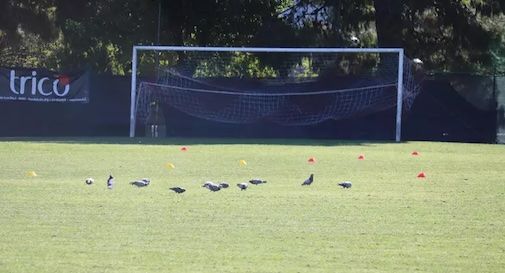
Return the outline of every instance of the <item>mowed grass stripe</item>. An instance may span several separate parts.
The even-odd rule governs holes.
[[[106,138],[102,139],[4,139],[0,144],[0,161],[2,167],[0,183],[0,268],[6,272],[333,272],[337,271],[354,272],[501,272],[505,265],[504,213],[505,182],[503,146],[493,145],[416,142],[398,144],[297,140],[235,140],[175,139],[159,140]],[[205,180],[230,182],[231,187],[214,193],[200,186]],[[256,176],[269,182],[241,191],[234,185]],[[127,183],[141,177],[151,177],[152,184],[145,188],[133,187]],[[117,178],[114,190],[107,190],[105,182],[110,172]],[[167,189],[172,186],[182,186],[188,191],[179,196]],[[335,184],[343,180],[352,180],[352,189],[342,189]],[[312,173],[316,174],[313,185],[304,187],[300,185]],[[84,184],[85,177],[95,177],[95,184],[89,187]],[[419,171],[426,171],[427,179],[415,178]],[[306,160],[313,155],[318,163],[310,166]],[[27,177],[26,172],[36,170],[38,177]],[[240,159],[247,160],[247,167],[239,166]],[[421,152],[417,158],[409,154],[414,150]],[[170,170],[165,167],[168,161],[176,167]],[[188,146],[188,152],[179,151],[182,145]],[[359,154],[365,154],[365,160],[357,160]]]

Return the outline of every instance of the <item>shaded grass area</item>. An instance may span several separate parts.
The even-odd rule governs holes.
[[[501,272],[505,266],[505,179],[503,146],[493,145],[415,142],[396,144],[388,143],[294,140],[181,139],[64,138],[58,139],[0,139],[0,146],[0,268],[6,272],[342,272]],[[205,180],[229,182],[233,187],[214,193],[200,187]],[[269,183],[241,191],[233,185],[255,177],[266,179]],[[148,188],[133,188],[128,182],[141,177],[151,177],[152,183]],[[116,177],[116,187],[108,191],[104,182],[110,172]],[[341,180],[351,180],[354,188],[346,190],[336,186]],[[188,191],[179,196],[167,189],[172,186],[182,186]],[[309,187],[299,186],[312,172],[316,181]],[[85,177],[95,177],[95,184],[89,187],[84,184]],[[309,165],[306,158],[317,157],[318,164]],[[420,170],[428,174],[426,179],[415,178]],[[244,168],[237,164],[242,158],[249,163]],[[25,174],[33,169],[38,177],[29,177]],[[180,145],[188,145],[188,152],[180,152]],[[175,165],[174,170],[164,167],[169,161]],[[366,160],[357,160],[358,154],[365,154]],[[413,150],[419,151],[421,156],[410,156]]]
[[[53,137],[49,138],[39,137],[35,138],[31,137],[6,137],[0,138],[0,142],[30,142],[34,141],[38,143],[83,144],[116,144],[121,145],[125,144],[148,145],[196,145],[200,144],[215,145],[227,144],[234,145],[252,144],[273,145],[288,145],[311,146],[350,146],[384,143],[391,143],[387,141],[359,141],[361,140],[348,141],[324,139],[310,139],[312,140],[300,139],[264,138],[175,138],[151,138],[139,137],[135,138],[119,137],[89,137],[85,138],[77,137]]]

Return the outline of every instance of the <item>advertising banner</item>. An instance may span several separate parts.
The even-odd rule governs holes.
[[[70,102],[89,103],[89,71],[77,73],[61,73],[53,72],[42,69],[10,68],[6,68],[0,67],[0,101],[20,101],[43,102]]]

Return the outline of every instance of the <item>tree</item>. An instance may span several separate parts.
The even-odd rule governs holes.
[[[134,44],[151,44],[155,37],[157,6],[155,2],[148,0],[127,0],[76,0],[72,1],[56,0],[56,23],[65,37],[57,58],[60,62],[60,66],[68,68],[76,68],[89,65],[97,72],[124,75],[130,70],[131,49]]]
[[[163,32],[165,38],[164,42],[177,45],[226,46],[238,46],[251,45],[261,29],[264,23],[268,21],[275,21],[277,17],[277,8],[280,2],[275,0],[173,0],[164,0],[162,3],[163,10],[165,15],[166,31]]]
[[[23,64],[36,66],[41,58],[47,53],[48,45],[42,47],[39,45],[56,38],[58,32],[54,22],[54,17],[51,11],[52,1],[48,0],[35,1],[25,0],[17,1],[0,1],[0,9],[3,13],[0,17],[0,59],[3,66],[16,66]]]
[[[333,41],[328,39],[325,44],[332,45],[338,40],[339,46],[346,46],[350,44],[349,37],[356,35],[362,40],[361,46],[404,47],[408,55],[421,58],[425,63],[427,69],[446,70],[490,71],[493,61],[491,52],[492,44],[497,45],[504,35],[504,24],[491,28],[489,22],[502,15],[505,7],[504,1],[494,0],[489,1],[479,0],[474,1],[432,0],[407,0],[403,1],[385,0],[362,0],[358,1],[344,0],[294,0],[292,8],[294,14],[301,14],[297,19],[304,21],[303,27],[311,26],[317,32],[328,32],[327,37],[334,37]],[[320,16],[321,10],[327,11],[324,16]],[[370,37],[370,30],[376,34]]]
[[[0,60],[4,66],[35,66],[42,65],[54,69],[69,69],[90,66],[98,73],[127,74],[130,68],[131,47],[136,44],[155,44],[159,1],[162,8],[161,33],[161,43],[175,45],[224,46],[320,46],[405,47],[408,56],[421,58],[428,70],[460,70],[490,72],[494,66],[504,63],[505,22],[504,17],[505,2],[501,0],[407,0],[402,1],[384,0],[72,0],[19,0],[15,1],[0,1]],[[145,61],[154,62],[154,56],[149,56]]]

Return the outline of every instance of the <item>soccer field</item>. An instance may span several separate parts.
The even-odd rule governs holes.
[[[503,272],[505,265],[505,146],[495,145],[421,142],[394,143],[299,140],[173,139],[159,140],[116,138],[0,139],[0,272],[74,272],[377,272]],[[201,186],[206,180],[230,182],[230,187],[213,193]],[[266,184],[249,186],[249,190],[241,191],[235,184],[257,177],[267,180]],[[143,176],[152,179],[149,187],[137,188],[128,183]],[[110,173],[116,178],[114,188],[110,191],[105,184]],[[343,189],[336,184],[345,180],[353,181],[352,189]],[[185,187],[186,192],[178,195],[168,189],[173,186]],[[300,185],[313,172],[315,182],[309,186]],[[87,177],[93,177],[96,183],[88,186],[84,182]],[[314,165],[306,161],[311,157],[318,159]],[[416,178],[419,172],[424,172],[427,178]],[[358,155],[365,155],[365,160],[358,160]],[[248,163],[244,166],[239,163],[240,159]],[[167,168],[169,162],[176,168]],[[410,155],[418,150],[419,156]],[[37,176],[28,175],[32,170]]]

